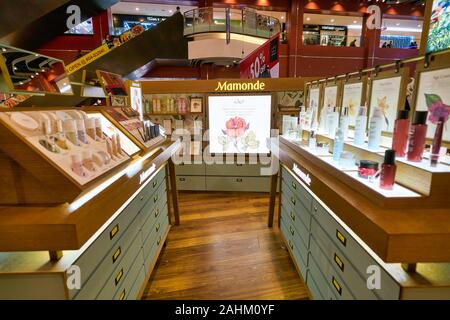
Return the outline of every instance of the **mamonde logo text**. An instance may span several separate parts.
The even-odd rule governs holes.
[[[252,91],[264,91],[265,87],[265,83],[259,80],[255,82],[227,82],[229,81],[222,82],[218,82],[218,84],[216,88],[215,87],[215,91],[223,92],[227,92]]]

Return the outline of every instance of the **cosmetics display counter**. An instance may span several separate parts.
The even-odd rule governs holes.
[[[139,297],[154,266],[172,223],[179,223],[174,166],[170,158],[180,147],[180,141],[170,141],[162,136],[147,147],[134,136],[108,116],[108,108],[63,108],[53,109],[37,108],[0,112],[0,145],[3,189],[0,208],[0,298],[105,299],[134,299]]]

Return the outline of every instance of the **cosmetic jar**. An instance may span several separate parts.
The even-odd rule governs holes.
[[[365,179],[369,179],[369,178],[374,176],[378,171],[379,166],[378,162],[376,162],[368,160],[360,160],[358,168],[358,176]]]

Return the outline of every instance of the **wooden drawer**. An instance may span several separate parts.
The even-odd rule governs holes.
[[[138,236],[142,223],[139,214],[123,235],[117,242],[98,266],[96,270],[90,275],[82,274],[82,276],[88,278],[84,283],[79,292],[75,297],[76,300],[91,300],[95,299],[104,285],[115,269],[116,265],[120,264],[123,258],[131,247],[133,240]],[[140,242],[140,239],[135,240]]]
[[[314,300],[324,300],[312,276],[311,277],[311,273],[308,269],[307,275],[307,279],[306,280],[308,288]]]
[[[385,299],[399,299],[400,287],[395,281],[377,262],[353,237],[349,235],[345,228],[338,223],[328,212],[328,211],[315,201],[314,202],[314,206],[313,223],[316,222],[323,230],[326,237],[319,233],[312,232],[313,237],[325,248],[327,248],[327,242],[331,240],[335,246],[341,251],[343,258],[346,257],[363,279],[367,279],[367,268],[370,266],[380,266],[381,275],[381,289],[377,290],[374,290],[378,297]]]
[[[329,240],[325,233],[315,220],[312,223],[312,234],[310,242],[311,251],[316,251],[321,250],[328,263],[329,263],[342,278],[352,293],[357,299],[370,300],[378,300],[378,297],[375,292],[368,289],[366,281],[356,270],[344,254],[337,248],[333,242]]]
[[[177,180],[178,190],[185,191],[202,191],[206,190],[206,182],[205,176],[177,176]]]
[[[160,192],[155,193],[154,195],[148,202],[142,211],[142,219],[143,223],[141,228],[144,239],[149,235],[153,226],[156,222],[159,217],[163,214],[167,214],[167,209],[164,212],[164,208],[167,208],[167,193],[164,187],[163,189],[159,189]]]
[[[169,224],[168,217],[167,206],[165,206],[160,215],[155,223],[148,232],[147,234],[142,233],[144,239],[143,244],[143,248],[144,260],[146,260],[149,255],[154,244],[161,241],[159,238],[164,235],[166,231]]]
[[[301,247],[305,253],[304,257],[305,262],[307,258],[307,254],[309,247],[309,232],[304,225],[300,222],[294,223],[299,220],[294,213],[288,214],[286,210],[282,206],[281,212],[281,216],[284,221],[285,222],[289,232],[291,235],[296,246]],[[294,217],[297,220],[293,220]]]
[[[283,181],[282,185],[281,202],[282,207],[289,215],[293,221],[295,226],[301,224],[308,230],[310,230],[311,218],[311,214],[303,205],[293,194]]]
[[[290,231],[289,226],[285,223],[285,219],[281,219],[281,230],[287,242],[288,248],[294,258],[296,264],[300,272],[303,279],[306,279],[307,266],[308,252],[306,248],[301,244],[296,244]]]
[[[111,300],[122,285],[129,272],[131,268],[134,264],[138,264],[143,265],[142,252],[141,254],[142,242],[141,238],[138,233],[131,246],[124,256],[121,262],[117,265],[112,274],[108,279],[104,286],[97,297],[98,300]]]
[[[239,164],[233,163],[235,164],[216,164],[206,165],[206,176],[238,176],[257,177],[261,177],[261,172],[262,164]]]
[[[165,185],[165,176],[166,174],[165,165],[156,175],[146,186],[142,191],[141,193],[146,197],[151,197],[155,191],[159,188],[159,187],[163,182]]]
[[[289,188],[282,188],[282,190],[290,200],[293,194],[301,203],[305,209],[310,213],[312,209],[312,204],[313,198],[309,191],[302,186],[287,170],[283,168],[282,171],[282,180]],[[295,201],[296,203],[299,201]]]
[[[318,265],[310,253],[308,260],[308,273],[307,286],[313,280],[316,288],[320,294],[319,296],[326,300],[337,300],[336,293],[335,295],[336,290],[332,290],[323,274],[322,273],[319,268]]]
[[[183,164],[176,165],[176,175],[191,176],[204,176],[206,172],[206,167],[204,163],[200,164],[187,164],[181,163]]]
[[[270,192],[270,177],[216,177],[206,176],[206,186],[208,191],[227,191],[260,192]]]
[[[136,297],[132,295],[131,291],[136,281],[140,279],[141,284],[145,280],[141,278],[141,271],[143,271],[144,266],[141,254],[137,254],[139,255],[131,266],[129,272],[126,274],[121,286],[119,288],[113,298],[113,300],[128,300],[128,294],[130,297],[130,299],[135,299]]]

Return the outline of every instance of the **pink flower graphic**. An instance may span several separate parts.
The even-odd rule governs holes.
[[[433,103],[428,107],[429,115],[428,119],[431,123],[436,124],[442,116],[444,119],[444,123],[445,121],[446,123],[449,118],[450,114],[450,107],[449,105],[445,105],[442,101],[438,101]]]
[[[221,131],[225,134],[234,139],[236,139],[240,137],[248,130],[250,125],[249,123],[247,124],[245,120],[243,118],[237,117],[233,117],[235,118],[230,118],[226,123],[226,129]]]

